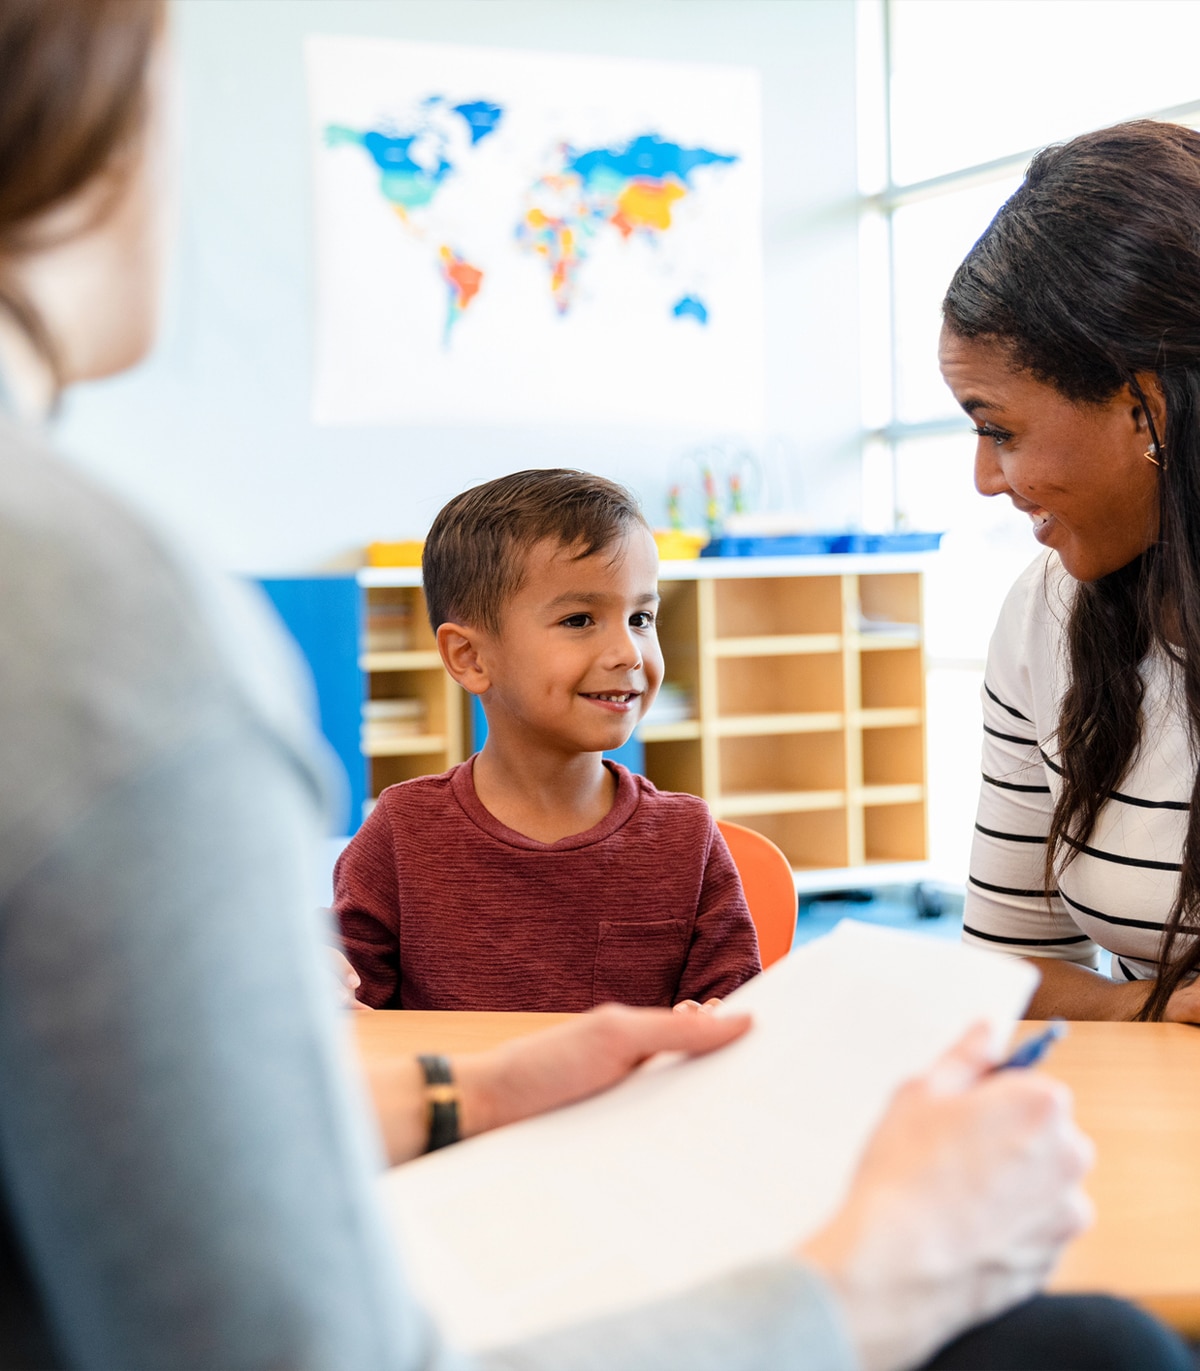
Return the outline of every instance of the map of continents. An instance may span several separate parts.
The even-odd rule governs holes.
[[[592,249],[604,234],[659,243],[670,235],[680,203],[703,190],[703,173],[738,162],[735,154],[681,145],[646,131],[615,146],[582,148],[559,143],[543,174],[527,187],[513,187],[523,207],[510,235],[516,252],[532,254],[545,265],[548,298],[558,316],[567,316],[576,302],[580,280]],[[405,229],[428,247],[431,266],[447,288],[442,345],[449,348],[456,328],[485,287],[491,263],[479,260],[438,221],[437,196],[450,178],[471,178],[471,152],[501,127],[506,112],[501,105],[482,99],[457,104],[438,94],[421,101],[417,116],[406,125],[361,129],[328,123],[324,139],[330,150],[353,145],[369,156],[378,172],[378,189]],[[705,326],[709,319],[709,306],[699,293],[690,290],[672,302],[671,317]],[[501,213],[496,205],[480,203],[479,215]]]
[[[628,239],[639,234],[654,240],[670,232],[677,203],[696,191],[695,174],[700,169],[737,163],[738,157],[699,147],[684,147],[647,132],[618,147],[577,150],[565,145],[559,150],[560,165],[540,178],[529,191],[526,210],[516,232],[518,245],[541,256],[548,267],[550,292],[559,314],[567,314],[573,303],[580,272],[598,235],[613,231]],[[673,315],[708,324],[708,309],[699,297],[691,294],[680,297],[673,305]]]
[[[360,146],[373,160],[379,172],[379,189],[405,227],[424,240],[438,224],[426,224],[439,191],[448,176],[463,174],[453,120],[459,121],[472,149],[496,130],[504,114],[500,106],[483,100],[454,104],[437,94],[422,101],[418,121],[406,132],[371,129],[360,131],[333,123],[326,128],[326,144],[332,148],[348,144]],[[470,262],[459,248],[434,231],[434,264],[447,288],[447,309],[442,343],[449,344],[453,328],[481,288],[485,272],[477,265]]]

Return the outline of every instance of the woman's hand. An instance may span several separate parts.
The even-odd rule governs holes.
[[[670,1010],[607,1005],[566,1022],[483,1052],[463,1054],[452,1059],[452,1073],[460,1091],[459,1114],[460,1135],[466,1137],[586,1098],[619,1082],[649,1057],[667,1050],[701,1055],[740,1037],[750,1025],[749,1015],[718,1017],[705,1013],[677,1014]],[[376,1110],[389,1163],[395,1165],[419,1155],[426,1147],[428,1124],[422,1075],[413,1056],[368,1062],[367,1083]]]
[[[554,1109],[597,1093],[619,1082],[649,1057],[666,1050],[696,1055],[706,1053],[739,1038],[751,1024],[749,1015],[714,1016],[703,1012],[677,1013],[669,1010],[606,1005],[578,1018],[527,1037],[515,1039],[489,1051],[455,1058],[453,1070],[462,1090],[461,1123],[464,1137]]]
[[[915,1365],[965,1328],[997,1314],[1035,1292],[1051,1270],[1065,1243],[1088,1225],[1092,1209],[1079,1184],[1092,1162],[1093,1148],[1072,1122],[1069,1092],[1041,1074],[1015,1070],[991,1073],[987,1029],[979,1025],[925,1075],[902,1087],[868,1147],[844,1206],[826,1228],[802,1245],[799,1254],[822,1270],[838,1298],[865,1371]]]
[[[1069,963],[1046,958],[1027,958],[1039,972],[1041,981],[1026,1011],[1026,1018],[1104,1019],[1122,1021],[1135,1020],[1149,996],[1153,983],[1149,980],[1116,982],[1094,971]],[[1200,1024],[1200,978],[1176,990],[1168,999],[1163,1021]]]
[[[1082,966],[1057,959],[1031,957],[1025,959],[1039,972],[1040,982],[1025,1012],[1025,1017],[1031,1019],[1065,1018],[1071,1020],[1096,1020],[1131,1021],[1136,1019],[1150,993],[1151,981],[1115,982],[1105,975]]]
[[[1200,978],[1175,990],[1170,996],[1163,1016],[1164,1021],[1194,1024],[1200,1024]]]

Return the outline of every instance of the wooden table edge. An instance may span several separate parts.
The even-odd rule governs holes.
[[[1200,1295],[1171,1295],[1151,1296],[1138,1294],[1124,1296],[1148,1311],[1170,1326],[1184,1338],[1193,1342],[1200,1341]],[[1057,1292],[1051,1285],[1051,1293],[1083,1293],[1065,1291]]]

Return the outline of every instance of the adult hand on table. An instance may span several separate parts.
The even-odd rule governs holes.
[[[1060,1017],[1069,1019],[1131,1021],[1137,1019],[1154,987],[1151,980],[1115,982],[1107,976],[1088,968],[1049,958],[1026,958],[1040,974],[1039,985],[1026,1010],[1026,1017],[1037,1019]],[[1170,995],[1162,1019],[1168,1022],[1200,1023],[1200,979],[1181,986]]]
[[[699,1054],[716,1049],[742,1035],[751,1023],[749,1015],[712,1016],[706,1013],[677,1014],[670,1010],[607,1005],[574,1019],[483,1052],[454,1057],[451,1068],[460,1093],[459,1114],[460,1134],[466,1137],[586,1098],[619,1082],[644,1061],[662,1050]],[[426,1147],[427,1129],[422,1078],[414,1058],[370,1064],[369,1082],[390,1163],[397,1164],[417,1155]]]
[[[463,1134],[480,1132],[580,1100],[616,1084],[648,1058],[662,1051],[678,1051],[695,1055],[709,1052],[741,1036],[752,1022],[748,1014],[715,1017],[706,1013],[679,1014],[668,1010],[605,1005],[574,1020],[530,1036],[509,1041],[489,1051],[455,1059],[454,1070],[464,1092]]]
[[[1178,988],[1169,997],[1163,1017],[1164,1021],[1195,1024],[1200,1024],[1200,979]]]
[[[846,1203],[828,1226],[800,1247],[800,1255],[823,1271],[842,1306],[865,1371],[883,1371],[915,1365],[967,1327],[1002,1311],[1038,1291],[1067,1241],[1089,1225],[1092,1210],[1079,1184],[1092,1162],[1093,1148],[1072,1121],[1069,1092],[1046,1077],[1015,1069],[992,1073],[987,1030],[980,1024],[925,1074],[899,1089],[861,1162]]]

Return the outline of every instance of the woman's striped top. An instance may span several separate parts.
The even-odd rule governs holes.
[[[1141,665],[1145,689],[1140,752],[1101,810],[1093,834],[1061,876],[1048,902],[1042,868],[1050,815],[1060,783],[1055,740],[1059,705],[1066,687],[1065,626],[1075,585],[1054,553],[1041,555],[1021,576],[1007,598],[991,643],[983,693],[984,727],[982,782],[964,914],[964,940],[977,946],[1028,956],[1055,957],[1095,967],[1098,946],[1111,950],[1114,979],[1153,978],[1163,926],[1174,899],[1196,765],[1189,743],[1187,725],[1167,663],[1154,655]]]

